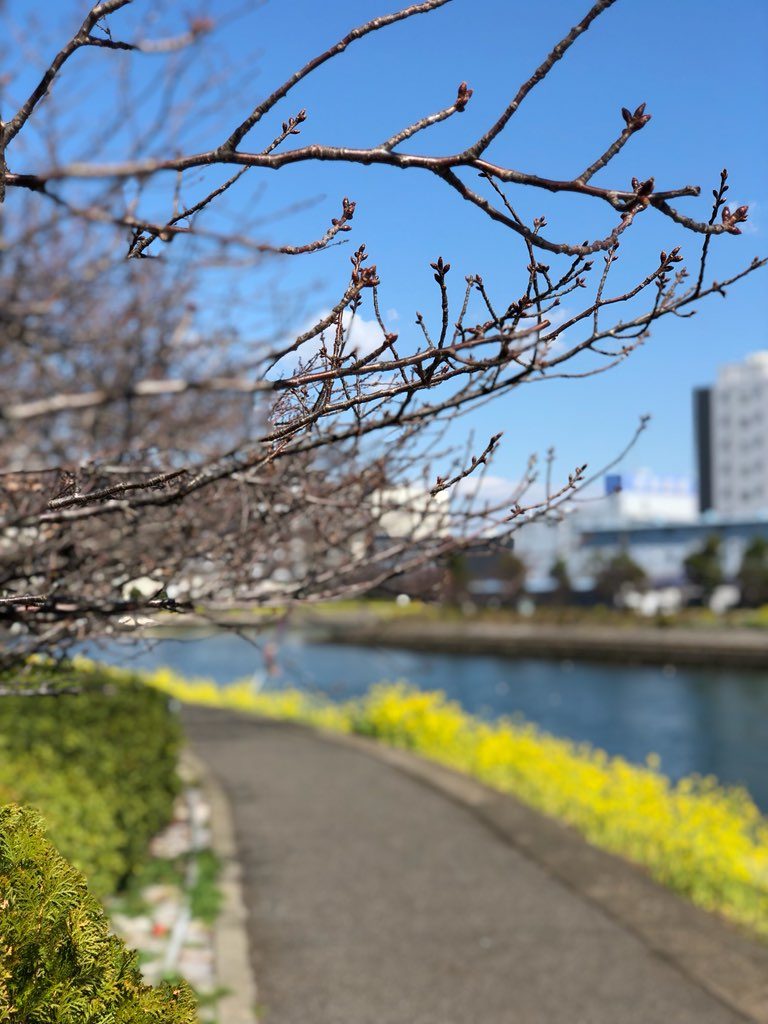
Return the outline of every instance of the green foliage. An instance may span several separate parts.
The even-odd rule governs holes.
[[[503,583],[503,593],[506,600],[516,600],[522,592],[525,585],[527,570],[526,564],[518,555],[511,551],[504,551],[499,555],[498,568],[499,575]]]
[[[737,623],[751,628],[764,629],[768,629],[768,602],[755,609],[741,615]]]
[[[572,591],[572,584],[566,561],[562,557],[558,556],[550,569],[550,576],[555,584],[554,598],[559,604],[567,601]]]
[[[191,860],[195,877],[188,891],[191,914],[193,918],[211,924],[217,919],[221,906],[222,894],[219,884],[221,864],[215,853],[208,848],[192,853],[185,853],[174,858],[151,858],[140,866],[117,896],[110,900],[109,907],[115,912],[132,916],[138,916],[150,912],[151,906],[146,899],[145,890],[152,885],[165,885],[184,889],[188,884],[188,872]]]
[[[722,584],[724,577],[720,557],[721,542],[719,536],[713,535],[706,539],[701,549],[688,556],[684,561],[684,566],[687,578],[695,586],[700,588],[704,597],[708,598],[718,586]]]
[[[211,850],[202,850],[196,856],[196,878],[190,894],[190,908],[193,917],[212,924],[218,916],[221,906],[222,894],[218,883],[221,867],[218,857]]]
[[[750,607],[757,607],[768,604],[768,539],[761,537],[756,537],[750,543],[745,550],[738,575],[738,583],[741,594],[741,603]]]
[[[138,866],[119,893],[109,899],[108,905],[110,913],[134,917],[151,913],[153,907],[147,898],[145,890],[152,885],[172,886],[182,890],[185,885],[185,856],[175,858],[151,857]]]
[[[448,556],[445,586],[445,600],[452,604],[459,604],[467,598],[470,575],[467,559],[463,553],[453,552]]]
[[[0,809],[0,1012],[1,1024],[168,1024],[192,1024],[197,1019],[192,991],[183,983],[153,988],[142,983],[135,955],[118,938],[109,934],[108,922],[97,900],[88,890],[83,876],[57,852],[45,835],[39,814],[12,804]]]
[[[163,697],[126,673],[119,676],[109,670],[79,663],[57,668],[42,663],[31,666],[24,684],[53,681],[63,687],[77,686],[83,692],[43,698],[3,698],[0,702],[0,801],[34,805],[45,817],[55,846],[85,874],[94,893],[101,898],[117,889],[144,857],[149,839],[169,820],[178,786],[176,764],[181,737],[180,728]]]
[[[624,589],[628,587],[641,587],[646,584],[647,578],[643,569],[631,557],[627,551],[623,550],[616,554],[599,568],[595,576],[595,590],[599,597],[609,603],[614,603]]]
[[[48,829],[56,839],[56,845],[86,871],[93,891],[103,897],[114,889],[117,880],[127,873],[128,865],[122,849],[122,837],[114,822],[114,812],[108,796],[82,769],[75,765],[63,765],[54,771],[48,768],[42,772],[31,755],[18,758],[4,758],[0,766],[0,803],[22,802],[44,812]]]

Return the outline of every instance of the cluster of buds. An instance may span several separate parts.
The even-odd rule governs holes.
[[[545,276],[550,270],[550,265],[537,262],[532,262],[526,268],[530,274],[537,273]]]
[[[680,246],[673,249],[668,253],[662,249],[659,256],[660,262],[660,266],[657,272],[656,284],[660,292],[666,288],[668,281],[668,274],[672,269],[673,264],[682,262],[683,257],[680,254]],[[686,272],[682,271],[678,274],[677,280],[680,281]]]
[[[636,198],[626,200],[623,206],[619,208],[622,214],[635,213],[648,207],[654,190],[655,183],[655,179],[652,177],[642,181],[633,176],[631,180],[631,186]]]
[[[454,105],[457,112],[463,112],[473,94],[473,90],[469,88],[467,82],[464,81],[459,84],[457,98]]]
[[[294,116],[289,117],[288,121],[282,122],[282,130],[283,136],[294,135],[301,134],[298,125],[306,120],[307,116],[306,110],[302,109]]]
[[[584,263],[580,268],[579,274],[575,279],[575,286],[581,288],[586,288],[586,279],[583,275],[589,274],[594,265],[594,261],[590,260]]]
[[[213,18],[202,16],[190,18],[189,27],[189,32],[195,39],[211,32],[215,26]]]
[[[731,211],[730,207],[724,206],[721,216],[722,225],[727,232],[734,234],[740,234],[741,230],[735,225],[745,222],[748,218],[748,206],[742,205]]]
[[[430,267],[435,271],[434,278],[437,283],[442,285],[448,272],[451,270],[451,264],[443,261],[443,257],[439,257],[435,263],[430,263]]]
[[[353,269],[351,277],[352,283],[360,288],[373,287],[379,285],[379,279],[377,273],[377,268],[375,264],[368,267],[363,266],[364,262],[368,257],[363,243],[351,258]]]
[[[652,177],[643,181],[638,180],[635,176],[631,180],[632,189],[638,197],[646,197],[652,194],[656,180]]]
[[[651,115],[645,113],[646,102],[642,102],[632,113],[625,106],[621,110],[622,116],[628,129],[633,132],[638,130],[645,126],[651,118]]]
[[[660,264],[663,269],[668,269],[671,264],[681,262],[683,258],[680,254],[680,247],[676,246],[669,254],[663,250],[660,253]]]
[[[351,228],[348,222],[352,220],[356,207],[356,203],[350,200],[346,197],[342,198],[342,213],[341,218],[332,218],[331,225],[339,231],[350,231]]]
[[[511,303],[507,312],[507,316],[518,318],[524,314],[526,309],[532,305],[533,301],[530,297],[524,295],[518,300]]]

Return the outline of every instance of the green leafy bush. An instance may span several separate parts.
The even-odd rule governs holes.
[[[684,566],[687,578],[695,586],[699,587],[703,596],[707,600],[711,597],[716,588],[724,582],[724,573],[721,561],[721,553],[722,545],[720,537],[716,535],[712,535],[705,540],[701,548],[691,553],[684,561]]]
[[[744,552],[737,579],[741,593],[741,603],[749,607],[755,607],[764,606],[768,600],[768,539],[761,537],[756,537],[750,543]]]
[[[47,828],[56,839],[57,846],[87,874],[92,891],[102,897],[114,890],[116,881],[128,873],[128,864],[122,849],[122,835],[115,826],[114,811],[107,794],[79,767],[66,765],[55,771],[41,771],[33,758],[26,756],[19,759],[4,759],[0,767],[0,804],[16,802],[35,807],[44,812]]]
[[[10,804],[0,809],[0,1021],[4,1024],[178,1024],[193,1024],[197,1017],[190,987],[181,982],[153,988],[142,983],[135,956],[118,938],[109,934],[108,922],[97,900],[90,894],[82,874],[69,864],[46,838],[39,814]]]
[[[133,676],[79,662],[59,667],[38,663],[25,670],[24,685],[52,682],[60,688],[77,687],[81,692],[53,697],[11,697],[0,699],[0,802],[12,801],[37,807],[47,821],[51,838],[63,855],[84,873],[94,893],[101,898],[116,890],[144,857],[149,840],[170,818],[178,786],[176,766],[181,737],[180,727],[162,694],[152,691]]]
[[[610,604],[616,604],[622,593],[626,589],[636,589],[645,587],[647,583],[647,577],[645,571],[632,558],[626,550],[622,550],[597,568],[595,575],[595,592],[600,599]]]

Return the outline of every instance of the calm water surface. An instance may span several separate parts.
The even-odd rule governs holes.
[[[491,718],[503,715],[522,716],[554,734],[592,744],[640,763],[652,752],[661,756],[663,771],[675,778],[691,773],[714,774],[723,782],[744,784],[764,810],[768,810],[768,672],[741,672],[733,669],[663,668],[513,659],[492,656],[441,654],[323,644],[290,632],[271,639],[276,660],[269,674],[259,647],[235,635],[219,633],[202,637],[159,640],[149,650],[134,644],[108,648],[107,660],[144,667],[167,665],[185,675],[210,677],[223,684],[253,675],[268,689],[297,686],[341,699],[364,693],[372,684],[384,680],[406,680],[423,689],[441,689],[475,715]],[[263,646],[264,634],[255,641]]]

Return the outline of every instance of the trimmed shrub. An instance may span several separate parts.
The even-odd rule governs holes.
[[[737,579],[741,593],[741,603],[749,607],[758,607],[768,603],[768,540],[764,537],[756,537],[750,543],[744,552]]]
[[[0,1020],[6,1024],[162,1024],[192,1024],[197,1020],[193,995],[186,983],[163,984],[155,989],[142,983],[135,955],[118,938],[109,934],[108,922],[97,900],[90,894],[82,874],[69,864],[46,838],[39,814],[10,804],[0,809]]]
[[[92,891],[101,898],[114,891],[117,881],[128,874],[128,863],[123,851],[123,836],[115,826],[114,809],[109,796],[78,766],[63,766],[53,771],[42,771],[32,758],[27,756],[20,759],[4,760],[0,766],[0,803],[22,803],[44,812],[47,830],[56,840],[56,846],[86,874]]]
[[[83,692],[52,697],[8,697],[0,700],[0,800],[32,805],[45,816],[52,840],[65,857],[84,873],[94,893],[101,898],[116,890],[144,857],[149,840],[170,819],[178,786],[176,766],[181,739],[180,725],[169,709],[167,698],[143,685],[135,676],[79,662],[57,667],[38,662],[24,671],[24,685],[53,682],[57,687],[76,687]]]

